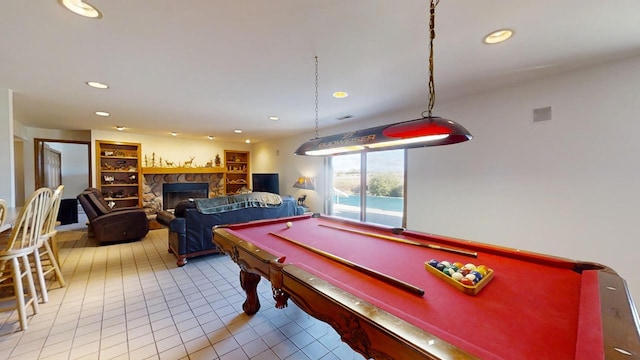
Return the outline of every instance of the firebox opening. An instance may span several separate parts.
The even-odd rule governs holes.
[[[208,198],[209,192],[209,183],[163,183],[163,210],[172,211],[179,202],[183,200],[201,198]]]

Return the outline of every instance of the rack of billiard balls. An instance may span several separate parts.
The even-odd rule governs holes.
[[[439,261],[434,259],[425,262],[425,269],[435,275],[444,280],[458,289],[468,294],[473,295],[477,294],[493,277],[493,270],[484,265],[476,265],[472,263],[463,264],[460,262],[450,262],[446,260]]]

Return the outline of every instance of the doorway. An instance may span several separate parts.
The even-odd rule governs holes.
[[[61,207],[61,215],[68,213],[69,223],[77,222],[78,213],[83,214],[82,209],[77,205],[76,196],[88,187],[92,186],[91,171],[91,143],[86,141],[77,141],[34,138],[35,184],[36,188],[47,187],[54,189],[60,184],[65,185]]]

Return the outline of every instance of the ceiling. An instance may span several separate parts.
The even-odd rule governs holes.
[[[126,131],[166,136],[171,130],[191,139],[212,135],[223,141],[241,141],[247,138],[257,142],[285,135],[314,132],[315,120],[315,84],[314,56],[319,60],[319,128],[415,108],[426,108],[428,96],[428,0],[232,0],[90,0],[104,15],[100,20],[84,18],[66,10],[55,0],[13,0],[0,3],[0,87],[14,90],[14,118],[30,127],[77,130],[113,130],[118,124],[127,127]],[[640,0],[541,0],[537,1],[479,0],[443,0],[437,7],[434,70],[437,97],[435,114],[438,102],[536,78],[609,61],[640,55]],[[483,35],[504,27],[514,28],[515,36],[505,43],[489,46],[482,43]],[[99,81],[111,85],[106,91],[87,87],[85,81]],[[339,90],[349,92],[348,98],[334,99],[330,93]],[[110,117],[95,116],[94,111],[109,111]],[[245,131],[240,136],[232,132],[236,127]],[[280,121],[268,120],[271,115],[280,116]],[[354,116],[348,120],[336,120],[347,115]],[[390,122],[409,120],[390,118]]]

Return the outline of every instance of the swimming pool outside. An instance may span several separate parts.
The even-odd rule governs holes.
[[[366,196],[366,204],[367,208],[372,209],[378,209],[387,211],[400,212],[400,214],[403,210],[403,198],[399,197]],[[353,206],[359,207],[360,203],[360,195],[351,195],[347,197],[336,197],[338,201],[334,201],[335,204],[339,204]]]

